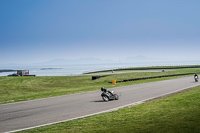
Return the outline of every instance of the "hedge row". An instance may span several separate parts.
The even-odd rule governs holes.
[[[139,80],[150,79],[157,78],[168,77],[177,76],[190,75],[195,73],[186,73],[184,74],[180,74],[166,75],[159,76],[149,77],[138,78],[132,79],[128,79],[120,81],[116,81],[116,83],[126,82]],[[113,82],[109,82],[107,83],[111,83]]]

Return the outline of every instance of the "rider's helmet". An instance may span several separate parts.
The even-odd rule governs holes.
[[[101,87],[101,91],[104,91],[104,87]]]

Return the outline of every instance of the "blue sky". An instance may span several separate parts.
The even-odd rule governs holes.
[[[67,59],[73,59],[95,57],[95,58],[119,60],[140,55],[146,56],[152,58],[165,58],[173,60],[185,60],[196,59],[200,60],[200,1],[198,0],[112,0],[0,0],[0,44],[1,48],[0,57],[0,64],[23,62],[30,63],[34,63],[47,61],[58,58]]]

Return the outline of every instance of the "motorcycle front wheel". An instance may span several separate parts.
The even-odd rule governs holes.
[[[102,99],[107,102],[109,101],[109,98],[106,96],[102,96]]]

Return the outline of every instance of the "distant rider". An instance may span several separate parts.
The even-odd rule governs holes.
[[[198,73],[195,73],[194,78],[198,78],[197,79],[199,78],[197,74]]]

